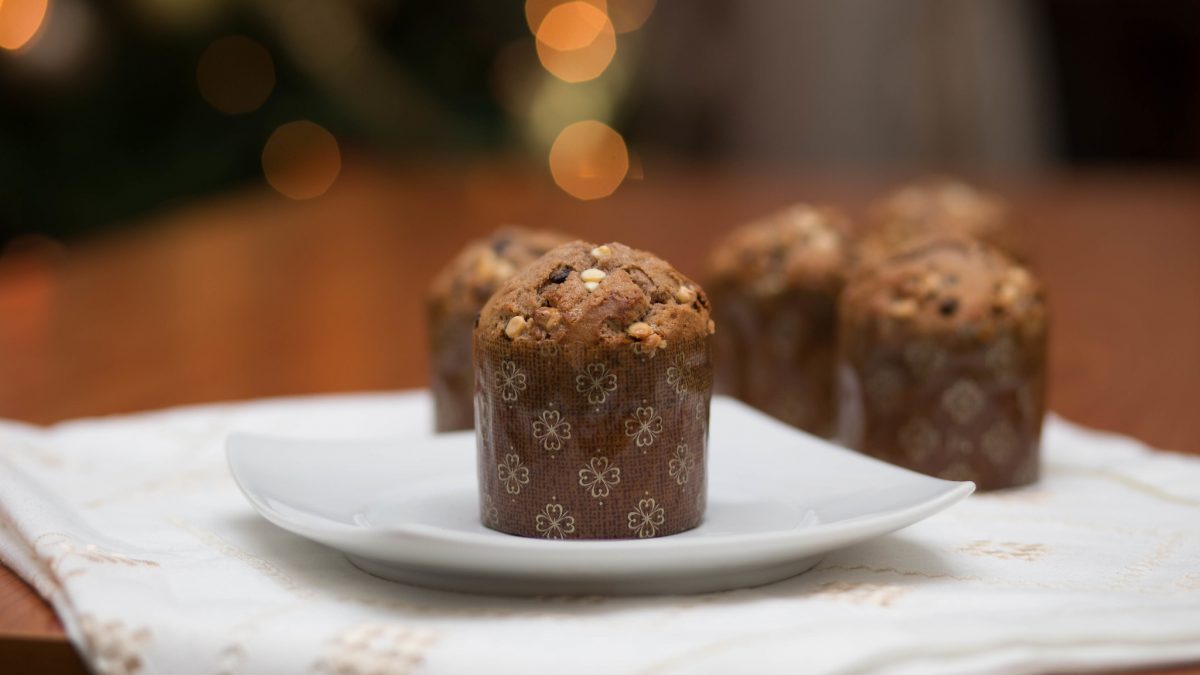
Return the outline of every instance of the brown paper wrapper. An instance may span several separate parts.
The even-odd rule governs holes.
[[[699,525],[705,508],[708,420],[713,378],[709,339],[670,345],[664,349],[643,350],[640,344],[608,348],[475,339],[475,403],[481,519],[487,527],[514,535],[555,539],[655,538],[691,529]]]
[[[471,429],[474,421],[473,401],[474,387],[474,373],[471,360],[472,338],[475,316],[458,313],[443,314],[432,309],[428,311],[430,367],[429,380],[434,403],[435,431],[442,432]]]
[[[836,427],[834,378],[836,359],[836,292],[789,290],[768,299],[717,287],[710,292],[719,329],[714,336],[717,361],[716,392],[733,396],[784,422],[821,436],[830,436]]]
[[[981,491],[1030,484],[1038,479],[1040,439],[1044,410],[1044,367],[1045,349],[1044,334],[1034,340],[1002,336],[984,344],[941,345],[929,337],[918,337],[850,352],[844,348],[839,366],[839,439],[850,447],[893,464],[950,480],[973,480]]]

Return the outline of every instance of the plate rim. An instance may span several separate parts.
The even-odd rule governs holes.
[[[773,542],[824,542],[866,530],[861,536],[865,539],[890,533],[919,522],[948,508],[972,494],[977,487],[970,481],[952,481],[926,475],[892,465],[887,468],[909,474],[914,478],[942,485],[942,489],[934,496],[900,508],[797,529],[725,534],[699,538],[658,537],[645,539],[586,539],[552,540],[511,535],[489,529],[487,533],[465,532],[419,523],[412,523],[387,527],[369,527],[338,522],[318,514],[306,513],[311,522],[299,522],[269,505],[248,487],[239,470],[235,456],[241,452],[236,447],[257,440],[275,442],[312,444],[348,442],[358,445],[378,445],[393,442],[398,438],[432,440],[432,434],[340,440],[336,438],[307,438],[259,433],[233,432],[226,437],[225,450],[227,466],[238,488],[258,514],[278,527],[329,546],[317,536],[341,537],[347,535],[371,533],[405,537],[417,543],[451,545],[477,550],[503,550],[507,552],[568,551],[614,554],[624,552],[669,549],[673,552],[694,552],[721,546],[750,546]],[[863,460],[880,462],[864,455]]]

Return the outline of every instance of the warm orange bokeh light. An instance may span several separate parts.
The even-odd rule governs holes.
[[[571,51],[585,48],[594,43],[609,24],[608,16],[601,10],[585,2],[578,1],[564,4],[554,8],[542,22],[536,35],[537,39],[547,46],[559,51]]]
[[[639,29],[649,17],[656,5],[656,0],[608,0],[607,7],[607,13],[617,33],[627,33]]]
[[[530,33],[536,35],[541,24],[548,13],[557,6],[576,0],[526,0],[525,7],[525,14]],[[607,0],[581,0],[592,5],[602,12],[607,13]]]
[[[601,75],[612,61],[616,51],[616,42],[614,28],[606,13],[594,5],[581,1],[573,1],[553,7],[541,22],[536,32],[537,52],[543,67],[558,78],[568,82],[580,82],[593,79]]]
[[[601,122],[589,120],[571,124],[560,133],[554,142],[549,155],[550,170],[555,181],[564,191],[579,199],[588,200],[603,198],[613,193],[624,179],[629,168],[629,156],[624,140],[616,131]]]
[[[11,50],[16,50],[26,45],[38,31],[42,25],[48,10],[48,0],[0,0],[0,48]]]
[[[229,114],[239,114],[257,110],[266,100],[275,86],[275,72],[272,59],[267,49],[257,42],[245,36],[228,36],[214,41],[202,54],[197,65],[197,83],[201,94],[206,101],[216,109]]]
[[[262,155],[262,162],[264,174],[269,184],[280,193],[293,199],[307,199],[317,197],[325,193],[335,182],[341,169],[340,151],[335,137],[324,128],[312,122],[303,120],[288,123],[281,126],[272,133],[265,146]]]

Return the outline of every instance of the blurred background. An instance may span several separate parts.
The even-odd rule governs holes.
[[[0,0],[0,237],[6,243],[29,233],[65,240],[138,222],[143,215],[238,186],[267,184],[289,198],[314,198],[335,183],[347,156],[410,164],[500,157],[549,170],[554,141],[561,140],[557,181],[567,193],[586,199],[605,196],[664,162],[801,166],[862,170],[894,168],[1015,172],[1066,166],[1119,165],[1196,165],[1200,160],[1200,2],[1184,0],[1144,3],[1069,0],[957,2],[953,0],[815,2],[710,0],[455,1],[347,0]],[[603,175],[580,178],[580,161]]]
[[[423,386],[426,381],[424,293],[433,274],[467,241],[509,221],[647,248],[699,280],[712,242],[739,223],[795,200],[830,202],[860,221],[872,199],[905,180],[936,173],[962,176],[1006,197],[1053,303],[1051,407],[1080,421],[1133,433],[1162,446],[1200,451],[1193,407],[1200,393],[1200,149],[1200,1],[701,0],[0,0],[0,416],[41,422],[187,403],[285,394]]]

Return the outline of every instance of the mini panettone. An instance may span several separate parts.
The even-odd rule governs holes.
[[[830,435],[835,423],[834,394],[836,303],[845,279],[850,250],[845,217],[835,210],[797,204],[735,230],[713,250],[707,284],[713,303],[714,318],[721,328],[714,336],[717,359],[715,388],[795,426],[820,435]]]
[[[984,490],[1023,485],[1037,480],[1040,436],[1044,412],[1047,314],[1041,288],[1028,271],[988,244],[963,237],[942,237],[913,246],[850,279],[840,301],[839,436],[850,447],[901,466],[948,479],[975,481]]]
[[[1019,257],[1019,244],[1011,226],[1007,207],[1000,198],[958,181],[943,179],[927,179],[904,186],[888,194],[872,207],[868,227],[858,242],[856,260],[857,265],[868,268],[915,242],[945,235],[961,235],[985,241],[1011,255]]]
[[[472,333],[480,309],[502,282],[555,246],[570,241],[568,237],[554,232],[534,231],[510,226],[498,230],[489,238],[472,241],[437,275],[430,289],[427,305],[429,337],[430,386],[434,399],[436,432],[471,429],[473,423],[474,374],[471,363]]]
[[[510,278],[484,306],[474,336],[476,388],[476,429],[482,521],[490,528],[521,536],[551,538],[644,538],[674,534],[698,526],[705,508],[707,431],[712,378],[710,336],[714,329],[705,292],[661,259],[615,242],[600,246],[577,241],[554,249]]]

